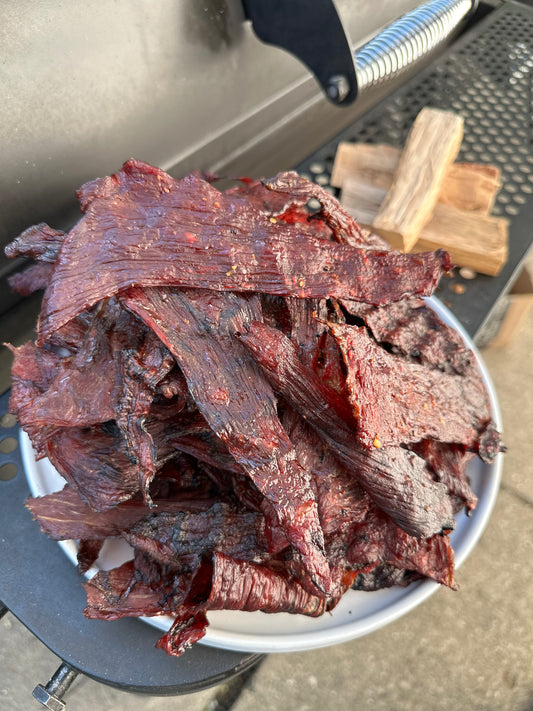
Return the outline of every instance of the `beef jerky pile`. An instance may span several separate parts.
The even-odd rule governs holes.
[[[428,577],[454,589],[453,552],[448,538],[457,511],[477,505],[464,471],[472,456],[491,462],[501,447],[476,361],[455,332],[443,324],[420,297],[431,294],[450,262],[447,253],[401,254],[360,229],[327,192],[290,172],[263,183],[246,181],[223,193],[197,173],[178,181],[147,164],[131,160],[118,173],[83,185],[78,194],[84,216],[67,235],[42,224],[28,229],[6,249],[8,254],[37,260],[12,283],[22,294],[45,288],[37,340],[14,349],[11,408],[30,437],[38,457],[48,457],[67,482],[62,491],[26,502],[44,532],[56,540],[79,539],[79,570],[89,570],[107,538],[122,537],[133,547],[133,559],[114,570],[98,572],[87,584],[86,617],[111,620],[126,616],[171,615],[175,621],[157,645],[174,656],[205,635],[209,610],[281,611],[316,616],[332,609],[350,586],[367,591]],[[305,207],[312,197],[321,203],[313,215]]]

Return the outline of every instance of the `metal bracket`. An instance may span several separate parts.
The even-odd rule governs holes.
[[[351,104],[357,96],[357,83],[354,54],[333,0],[243,0],[246,18],[251,21],[255,33],[259,39],[266,43],[281,47],[294,55],[312,71],[329,100],[336,105],[343,106]]]
[[[80,672],[64,662],[56,671],[50,680],[45,686],[38,684],[33,691],[33,697],[41,703],[45,707],[51,711],[63,711],[67,707],[62,698]]]

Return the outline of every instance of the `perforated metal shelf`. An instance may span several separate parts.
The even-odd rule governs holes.
[[[506,295],[517,276],[533,237],[533,92],[532,87],[533,65],[533,8],[514,2],[507,2],[487,16],[424,72],[392,94],[362,118],[298,166],[298,170],[335,194],[335,189],[330,186],[330,177],[337,146],[340,141],[386,143],[402,147],[417,113],[425,106],[452,110],[463,116],[465,123],[464,139],[458,160],[494,164],[502,170],[502,184],[492,214],[510,219],[509,258],[501,273],[496,278],[478,274],[474,280],[465,280],[457,272],[452,279],[443,280],[437,294],[459,319],[479,346],[485,345],[491,335],[491,321],[504,310]],[[457,283],[461,284],[460,293],[455,293]]]

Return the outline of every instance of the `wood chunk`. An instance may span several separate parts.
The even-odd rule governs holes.
[[[330,180],[332,186],[344,189],[346,179],[356,179],[363,183],[367,183],[388,190],[392,184],[393,180],[400,159],[401,149],[385,144],[374,144],[341,142],[338,146]]]
[[[492,217],[462,210],[446,205],[439,204],[435,208],[432,220],[427,224],[412,251],[416,252],[429,251],[442,248],[448,251],[453,262],[458,265],[472,268],[476,271],[493,276],[498,274],[507,260],[508,252],[508,221],[503,218]]]
[[[380,187],[356,178],[349,177],[345,179],[341,197],[341,203],[343,206],[361,226],[371,229],[374,220],[387,193],[387,188]]]
[[[377,188],[388,190],[392,184],[395,172],[398,166],[401,152],[398,148],[385,144],[340,143],[336,155],[332,173],[331,185],[346,189],[346,182],[350,180],[350,192],[356,182]],[[501,186],[501,172],[499,168],[489,165],[466,163],[454,163],[448,169],[439,193],[438,202],[462,209],[488,214],[493,206],[496,195]]]
[[[501,172],[499,168],[489,165],[465,163],[455,163],[449,168],[439,194],[438,203],[448,205],[463,210],[476,212],[488,215],[492,209],[496,195],[501,187]]]
[[[418,115],[412,127],[400,159],[393,183],[373,223],[374,230],[394,246],[408,251],[416,242],[423,228],[431,218],[446,172],[457,156],[462,142],[464,121],[461,117],[453,113],[425,107]]]
[[[410,251],[432,251],[441,247],[449,252],[454,263],[490,275],[497,275],[507,260],[508,220],[492,217],[476,212],[461,210],[446,204],[437,204],[430,222],[424,227],[420,237]],[[346,210],[363,226],[373,230],[373,222],[380,205],[386,194],[386,189],[373,186],[351,179],[346,179],[342,193],[342,203]]]

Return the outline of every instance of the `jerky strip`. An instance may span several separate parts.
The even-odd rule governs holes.
[[[369,338],[364,328],[332,323],[331,329],[341,348],[348,371],[347,383],[351,401],[358,413],[359,430],[357,435],[365,448],[398,445],[430,438],[447,442],[455,442],[476,449],[480,433],[490,420],[490,403],[483,383],[479,380],[440,372],[415,363],[410,363],[386,352]]]
[[[357,429],[347,408],[336,392],[323,383],[314,372],[299,361],[294,345],[283,334],[259,322],[253,322],[239,337],[264,370],[272,385],[309,423],[329,446],[345,467],[357,480],[379,507],[388,513],[395,522],[411,535],[424,538],[454,527],[451,506],[445,486],[432,481],[421,458],[399,447],[365,450],[357,443]]]
[[[29,497],[25,504],[39,524],[42,531],[54,540],[101,539],[120,536],[122,532],[128,530],[150,513],[150,509],[143,501],[136,499],[125,501],[110,509],[102,512],[96,512],[84,502],[73,488],[67,485],[63,490],[37,498]],[[171,513],[185,510],[191,514],[207,509],[213,504],[213,499],[185,498],[181,500],[173,500],[157,499],[158,511]]]
[[[168,585],[162,586],[160,590],[156,592],[148,585],[137,579],[133,561],[128,561],[119,567],[108,571],[100,571],[89,581],[84,585],[87,596],[87,604],[83,614],[90,619],[116,620],[125,617],[154,616],[167,614],[173,612],[171,595],[165,598],[165,593],[171,593],[173,580],[168,581]]]
[[[475,358],[471,350],[467,348],[458,332],[442,322],[433,309],[429,308],[423,300],[414,297],[378,307],[341,298],[341,305],[352,315],[362,318],[374,337],[376,341],[392,346],[394,351],[418,361],[446,372],[460,374],[477,372]]]
[[[7,278],[9,285],[14,292],[26,297],[39,290],[44,290],[50,282],[53,269],[53,265],[46,262],[38,262],[31,265],[22,271],[14,274]]]
[[[313,198],[320,202],[320,210],[319,215],[331,229],[336,240],[342,243],[350,242],[363,246],[365,241],[361,229],[350,214],[341,206],[335,198],[319,185],[301,177],[298,173],[291,171],[280,173],[272,179],[264,181],[264,185],[271,190],[287,194],[300,202],[309,200]]]
[[[63,477],[77,492],[82,500],[96,511],[105,511],[132,497],[140,488],[135,468],[128,459],[121,442],[117,442],[117,437],[110,435],[99,427],[87,428],[70,427],[59,430],[48,439],[46,446],[46,454],[54,466]]]
[[[99,301],[133,285],[149,287],[166,285],[236,291],[256,291],[304,298],[342,296],[379,304],[396,300],[407,294],[431,294],[443,271],[450,268],[449,256],[442,252],[410,255],[389,251],[377,251],[338,244],[307,234],[297,226],[281,222],[272,223],[267,215],[241,197],[224,195],[194,174],[178,182],[166,174],[140,162],[128,161],[120,172],[108,179],[93,182],[84,192],[83,200],[86,214],[66,237],[58,257],[51,282],[45,293],[39,327],[38,343],[42,345],[52,333],[79,313]]]
[[[192,615],[186,611],[181,615],[176,617],[169,631],[160,637],[156,643],[156,647],[164,651],[171,656],[179,657],[190,647],[205,636],[208,623],[207,617],[203,611],[198,612]]]
[[[139,487],[146,502],[150,505],[149,485],[155,475],[157,450],[152,436],[146,426],[146,418],[149,413],[154,398],[156,385],[173,369],[175,361],[152,331],[148,331],[144,340],[140,347],[129,352],[126,360],[122,382],[122,392],[117,408],[116,422],[125,437],[126,449],[129,459],[136,464]]]
[[[187,380],[190,392],[202,414],[236,460],[272,505],[290,541],[301,554],[304,564],[313,584],[325,593],[329,587],[329,567],[323,551],[323,536],[319,521],[316,502],[308,475],[298,463],[294,449],[278,419],[274,395],[263,375],[245,349],[233,336],[241,323],[260,317],[258,302],[233,294],[218,294],[202,291],[183,293],[166,289],[132,290],[124,300],[126,306],[139,315],[167,346],[178,362]]]
[[[457,496],[466,506],[468,512],[472,511],[477,505],[477,497],[470,487],[466,473],[467,466],[475,454],[466,450],[463,446],[429,440],[422,440],[411,448],[424,458],[430,469],[447,488],[451,496]]]
[[[369,506],[370,499],[355,477],[346,471],[314,430],[299,415],[289,408],[284,414],[282,422],[286,431],[294,444],[298,459],[304,468],[312,473],[317,490],[317,498],[320,520],[325,536],[340,532],[343,528],[362,522]]]
[[[262,558],[268,557],[264,518],[260,513],[238,511],[234,507],[219,501],[203,511],[197,512],[156,513],[146,516],[123,534],[124,538],[135,548],[148,554],[162,564],[173,565],[183,556],[192,554],[201,556],[212,551],[219,551],[233,558],[258,562]]]
[[[364,522],[355,528],[354,536],[346,557],[351,565],[364,568],[370,563],[387,563],[403,570],[412,570],[456,590],[454,578],[454,558],[449,536],[436,535],[427,539],[418,539],[411,536],[394,524],[390,518],[376,507],[372,507],[369,511]]]
[[[268,613],[285,612],[292,614],[302,614],[313,617],[320,616],[325,611],[326,603],[325,598],[311,595],[295,580],[290,578],[282,569],[275,572],[264,566],[247,561],[236,560],[216,551],[211,561],[205,563],[193,582],[186,604],[197,609],[212,610],[229,610],[260,611]]]
[[[48,426],[63,427],[92,425],[113,419],[116,415],[122,384],[122,364],[123,332],[131,334],[131,315],[113,303],[103,303],[92,316],[87,328],[83,331],[79,322],[74,329],[81,338],[74,353],[62,358],[54,352],[39,349],[29,343],[14,352],[13,389],[10,406],[24,427]],[[39,375],[40,386],[31,386],[31,380],[36,381],[34,377],[28,378],[37,370],[42,371]],[[138,326],[130,337],[132,347],[136,345]],[[48,377],[43,381],[45,372]]]
[[[6,255],[11,258],[19,256],[26,256],[31,257],[39,261],[53,264],[56,260],[61,246],[66,236],[64,232],[56,230],[45,223],[40,223],[27,229],[18,237],[5,248]]]

